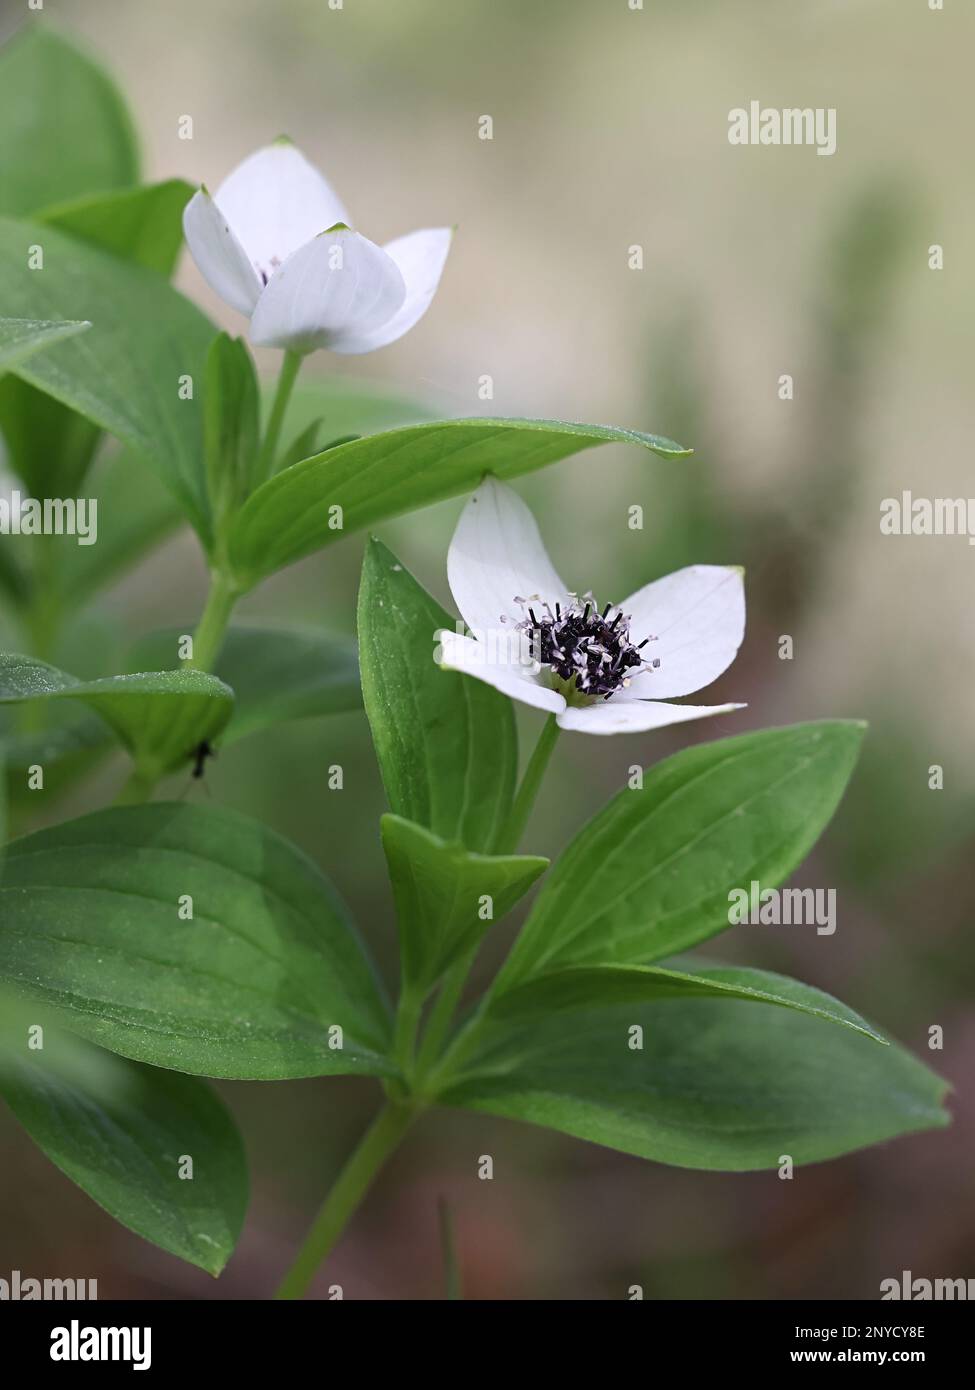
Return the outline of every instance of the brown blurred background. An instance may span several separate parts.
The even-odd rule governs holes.
[[[973,552],[963,537],[882,537],[879,502],[905,488],[927,498],[970,495],[973,192],[969,144],[975,13],[953,0],[936,13],[922,0],[645,0],[642,12],[619,0],[354,0],[336,12],[323,0],[47,0],[45,14],[87,40],[123,83],[142,135],[149,177],[179,175],[214,186],[251,149],[286,131],[332,179],[362,231],[378,242],[421,225],[459,224],[443,285],[426,320],[398,345],[366,359],[315,358],[308,372],[381,380],[438,413],[552,415],[659,430],[696,448],[693,461],[663,463],[617,445],[549,470],[522,484],[564,577],[611,599],[691,561],[746,563],[750,627],[741,657],[709,696],[749,701],[747,712],[698,727],[627,739],[566,738],[528,836],[528,848],[553,853],[623,781],[630,763],[650,763],[692,740],[811,717],[860,716],[872,723],[865,756],[840,814],[796,882],[838,888],[839,930],[743,927],[712,944],[712,953],[782,970],[831,991],[887,1029],[955,1083],[953,1128],[799,1171],[795,1180],[673,1171],[537,1130],[447,1111],[429,1117],[383,1176],[318,1284],[342,1283],[347,1297],[439,1298],[445,1285],[436,1229],[439,1196],[452,1205],[468,1298],[620,1298],[637,1282],[649,1298],[876,1298],[885,1276],[975,1277],[973,854],[975,753],[971,730]],[[98,1278],[100,1296],[243,1298],[269,1295],[337,1167],[376,1105],[372,1086],[345,1080],[221,1087],[243,1126],[252,1165],[254,1200],[240,1247],[218,1284],[127,1234],[60,1177],[3,1115],[0,1119],[0,1269]],[[391,979],[396,945],[376,826],[384,801],[362,715],[291,725],[229,750],[208,773],[213,799],[260,816],[307,848],[337,881]],[[84,631],[84,647],[192,618],[202,602],[204,572],[191,537],[182,534],[112,592]],[[363,538],[357,536],[266,584],[242,609],[350,631]],[[837,107],[838,152],[728,145],[728,111],[755,98],[767,106]],[[382,535],[426,585],[446,599],[443,555],[460,503],[451,502],[383,528]],[[223,325],[242,331],[185,259],[178,283]],[[89,808],[113,791],[118,770],[62,801],[58,818]],[[324,785],[333,761],[347,767],[341,802]],[[494,1154],[495,1181],[477,1180],[477,1155]],[[926,1052],[930,1025],[944,1027],[944,1053]],[[20,25],[22,5],[8,5],[0,38]],[[645,530],[627,528],[627,507],[644,505]],[[945,246],[945,270],[928,269],[930,244]],[[944,791],[928,790],[928,767],[944,765]],[[778,378],[794,376],[795,401],[778,399]],[[778,660],[780,634],[794,637],[794,660]],[[494,377],[494,402],[476,396],[482,374]],[[176,138],[182,115],[193,115],[194,140]],[[494,117],[493,141],[476,138],[483,114]],[[644,269],[627,267],[631,246],[643,246]]]

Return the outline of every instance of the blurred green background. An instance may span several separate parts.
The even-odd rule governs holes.
[[[880,1280],[906,1269],[931,1277],[975,1277],[973,941],[975,778],[971,717],[973,556],[963,537],[881,537],[880,500],[906,488],[925,498],[970,494],[974,191],[968,168],[975,13],[951,0],[940,14],[921,0],[646,0],[641,12],[618,0],[355,0],[332,11],[325,0],[47,0],[43,14],[89,43],[118,77],[136,114],[150,177],[179,175],[214,186],[244,155],[285,130],[330,177],[362,231],[378,242],[421,225],[459,225],[442,287],[426,320],[400,343],[367,359],[315,357],[306,376],[383,383],[404,402],[386,413],[553,415],[658,430],[696,448],[693,460],[666,463],[613,445],[520,483],[565,578],[610,600],[684,563],[746,563],[750,626],[741,657],[706,698],[748,700],[747,711],[712,723],[626,739],[565,738],[525,846],[553,853],[628,775],[688,742],[811,717],[862,716],[872,724],[864,758],[840,814],[795,882],[838,889],[839,929],[739,927],[710,952],[785,971],[838,995],[917,1051],[954,1082],[954,1127],[797,1172],[796,1180],[678,1172],[542,1132],[448,1111],[429,1117],[386,1172],[316,1287],[342,1283],[346,1297],[439,1298],[445,1285],[436,1224],[438,1198],[453,1208],[465,1294],[473,1298],[622,1298],[635,1282],[652,1298],[877,1298]],[[222,1087],[244,1129],[253,1169],[254,1201],[239,1250],[218,1284],[113,1225],[0,1116],[0,1271],[98,1278],[100,1296],[243,1298],[269,1295],[338,1165],[376,1105],[372,1086],[344,1080]],[[286,727],[229,749],[207,772],[212,799],[258,815],[305,847],[335,878],[391,979],[396,944],[376,825],[384,801],[363,716],[349,715]],[[194,540],[175,535],[66,635],[61,664],[86,676],[147,629],[193,621],[205,581]],[[279,576],[245,601],[242,613],[351,631],[363,537],[357,536]],[[768,106],[836,106],[838,151],[829,159],[808,148],[734,148],[727,143],[727,112],[756,98]],[[445,548],[461,504],[453,501],[383,528],[383,537],[422,581],[446,602]],[[57,802],[48,820],[90,809],[113,795],[121,769],[113,764]],[[177,282],[222,325],[240,331],[185,257]],[[0,39],[19,27],[26,5],[6,6]],[[345,791],[326,790],[329,764],[345,765]],[[944,1027],[944,1053],[926,1053],[931,1025]],[[481,1153],[495,1156],[494,1182],[476,1178]],[[945,246],[945,270],[928,270],[930,244]],[[928,790],[929,765],[944,766],[944,790]],[[795,400],[778,399],[778,378],[794,376]],[[628,529],[631,505],[644,506],[645,530]],[[476,138],[481,115],[493,116],[494,140]],[[494,401],[477,399],[483,374],[494,377]],[[778,659],[780,635],[793,636],[794,660]],[[169,792],[207,797],[184,777]],[[178,139],[179,117],[189,114],[195,138]],[[644,269],[628,268],[632,246],[643,247]]]

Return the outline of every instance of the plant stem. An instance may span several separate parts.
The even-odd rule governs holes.
[[[554,714],[550,714],[543,728],[524,773],[507,822],[502,830],[494,852],[499,855],[514,853],[517,849],[537,795],[560,731]]]
[[[347,1161],[322,1207],[296,1259],[274,1296],[278,1299],[297,1299],[303,1296],[319,1267],[338,1241],[351,1217],[357,1209],[376,1175],[405,1134],[416,1115],[414,1107],[388,1103],[379,1113]]]
[[[416,1073],[419,1080],[426,1080],[431,1071],[436,1077],[442,1072],[444,1059],[440,1053],[476,958],[478,946],[453,965],[444,978],[424,1035],[417,1058]],[[548,717],[525,770],[508,819],[499,836],[493,853],[500,855],[516,852],[560,732],[554,713]],[[476,1014],[461,1031],[465,1036]]]
[[[417,1073],[421,1078],[437,1059],[458,1005],[479,948],[479,944],[463,956],[447,971],[429,1017],[417,1058]]]
[[[217,535],[208,599],[193,639],[193,656],[188,665],[201,670],[212,671],[223,643],[225,631],[240,591],[225,569],[225,536]],[[256,465],[252,491],[270,475],[274,465],[283,424],[292,392],[304,358],[301,354],[286,350],[266,430]]]
[[[193,638],[193,657],[187,664],[193,668],[205,671],[212,671],[222,648],[227,625],[240,593],[239,589],[223,570],[218,568],[211,571],[210,588],[206,604]]]
[[[194,669],[211,671],[218,658],[229,619],[240,593],[239,589],[223,570],[215,569],[211,571],[210,588],[206,604],[193,638],[193,657],[185,664]],[[160,771],[136,766],[113,803],[117,805],[139,804],[151,799],[161,775]]]
[[[304,358],[304,356],[286,349],[264,438],[255,468],[254,488],[259,487],[273,472],[283,425],[291,395]]]
[[[489,1010],[494,986],[494,981],[487,991],[482,994],[445,1050],[432,1067],[423,1077],[425,1097],[434,1101],[447,1081],[456,1079],[461,1063],[466,1060],[478,1039],[480,1028]]]
[[[113,803],[115,806],[140,804],[150,800],[158,780],[158,775],[153,774],[142,768],[135,767]]]
[[[402,991],[396,1017],[392,1056],[408,1081],[413,1069],[413,1056],[425,995],[404,987]]]

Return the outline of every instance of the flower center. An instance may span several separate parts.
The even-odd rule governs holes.
[[[527,616],[517,627],[527,634],[533,658],[569,687],[566,693],[608,699],[619,690],[628,686],[634,672],[659,667],[659,660],[646,661],[640,651],[652,640],[649,636],[635,645],[631,639],[628,618],[619,607],[608,604],[600,613],[592,594],[579,598],[573,595],[568,605],[555,604],[553,613],[548,604],[532,606],[524,599],[514,600],[527,609]]]

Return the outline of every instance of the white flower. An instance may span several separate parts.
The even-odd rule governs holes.
[[[508,695],[555,714],[561,728],[597,734],[643,731],[739,709],[742,705],[696,706],[665,703],[666,698],[688,694],[709,685],[731,664],[743,639],[745,611],[742,570],[696,564],[646,585],[617,606],[598,607],[590,594],[578,595],[567,589],[550,562],[531,512],[512,489],[488,477],[471,497],[458,523],[448,553],[448,578],[455,601],[472,636],[445,631],[439,634],[441,665],[487,682]]]
[[[385,346],[402,336],[421,319],[437,290],[452,236],[449,228],[418,230],[380,247],[349,228],[348,213],[325,179],[290,142],[280,141],[245,158],[211,197],[205,188],[194,195],[184,211],[184,231],[191,254],[208,284],[231,306],[251,319],[251,338],[256,345],[286,348],[303,355],[321,347],[343,354],[360,354]]]

